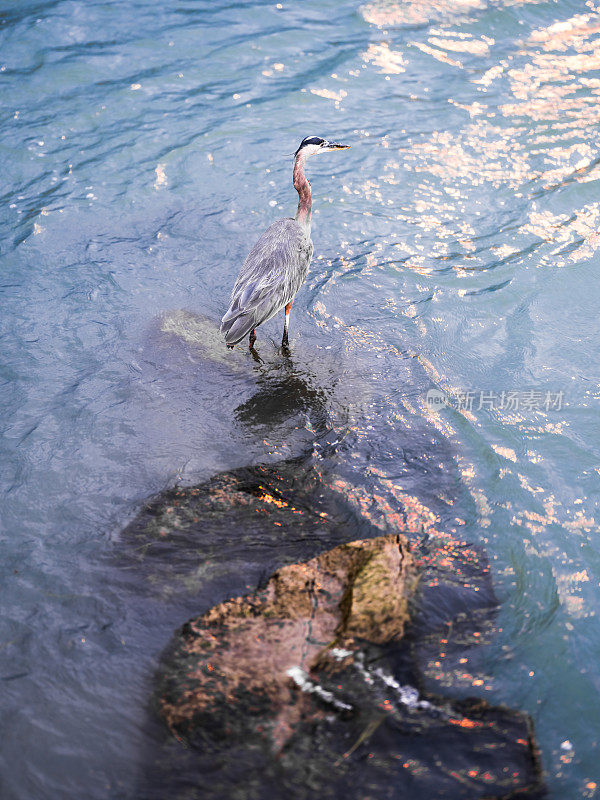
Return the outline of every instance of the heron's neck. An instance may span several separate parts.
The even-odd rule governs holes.
[[[297,222],[305,227],[310,228],[310,224],[312,204],[312,193],[310,184],[305,175],[304,170],[305,156],[300,152],[296,158],[293,174],[293,184],[299,195],[299,199],[296,217]]]

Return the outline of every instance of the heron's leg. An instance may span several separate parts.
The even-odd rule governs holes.
[[[249,346],[250,350],[253,350],[256,339],[255,329],[251,329],[249,336]]]
[[[289,317],[291,310],[293,301],[290,301],[285,307],[285,316],[284,329],[282,341],[282,346],[287,347],[289,344],[288,339]]]

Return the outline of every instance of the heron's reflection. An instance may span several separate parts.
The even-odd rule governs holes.
[[[329,397],[331,389],[316,385],[315,376],[305,369],[297,367],[286,348],[281,349],[282,358],[275,363],[257,365],[257,382],[258,390],[247,400],[234,410],[235,419],[241,424],[248,427],[281,425],[295,415],[304,414],[317,436],[325,434],[331,426],[330,419]]]

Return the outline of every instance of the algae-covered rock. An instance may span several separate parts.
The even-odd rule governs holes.
[[[219,329],[219,322],[204,316],[182,309],[178,309],[163,314],[159,322],[160,331],[165,334],[170,334],[177,339],[196,348],[204,359],[226,367],[234,371],[243,371],[245,362],[243,348],[236,348],[232,351],[226,348],[223,337]]]
[[[286,566],[276,571],[262,591],[220,604],[203,615],[186,623],[181,630],[161,684],[159,704],[162,716],[174,733],[188,735],[210,714],[213,733],[236,735],[260,732],[279,748],[288,738],[301,715],[317,714],[323,705],[339,710],[351,709],[349,705],[318,685],[318,673],[325,669],[330,675],[345,668],[363,642],[381,644],[402,638],[408,618],[408,600],[415,586],[416,574],[406,541],[400,534],[344,544],[305,563]],[[311,710],[310,695],[319,701]]]

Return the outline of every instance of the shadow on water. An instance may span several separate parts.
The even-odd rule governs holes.
[[[122,533],[114,552],[120,567],[136,575],[140,591],[167,605],[186,595],[198,614],[225,600],[251,592],[281,566],[307,560],[342,543],[396,531],[408,536],[421,571],[409,634],[393,646],[365,647],[362,662],[337,677],[354,711],[343,716],[328,709],[318,721],[301,723],[279,756],[274,756],[259,736],[251,737],[222,736],[222,719],[209,720],[186,741],[170,734],[151,708],[147,721],[148,751],[143,754],[136,800],[165,798],[295,798],[352,796],[465,798],[541,797],[540,768],[527,716],[468,697],[473,681],[483,684],[480,647],[493,635],[497,605],[485,552],[465,541],[444,521],[464,511],[449,445],[395,402],[391,425],[380,409],[391,405],[387,392],[380,404],[376,390],[359,392],[353,409],[343,386],[344,368],[322,371],[319,376],[299,357],[277,355],[256,365],[238,351],[225,363],[220,340],[212,355],[214,323],[182,311],[175,322],[162,323],[162,333],[175,334],[194,371],[203,374],[198,390],[204,393],[225,380],[236,402],[231,432],[238,440],[285,437],[292,431],[303,430],[304,452],[275,461],[228,469],[198,484],[174,486],[149,501]],[[439,504],[426,505],[414,490],[423,486]],[[260,698],[250,698],[249,713],[260,718]],[[376,430],[366,443],[360,436],[367,428]],[[338,427],[337,439],[329,443],[326,436]],[[319,437],[326,440],[322,448],[314,448]],[[167,368],[173,366],[172,343]]]
[[[317,436],[327,433],[329,419],[327,401],[327,390],[313,385],[314,375],[310,381],[296,369],[292,356],[287,352],[282,352],[281,363],[261,371],[257,380],[258,389],[250,398],[239,405],[234,411],[235,419],[242,425],[252,428],[259,426],[267,426],[280,425],[292,416],[304,415]]]

